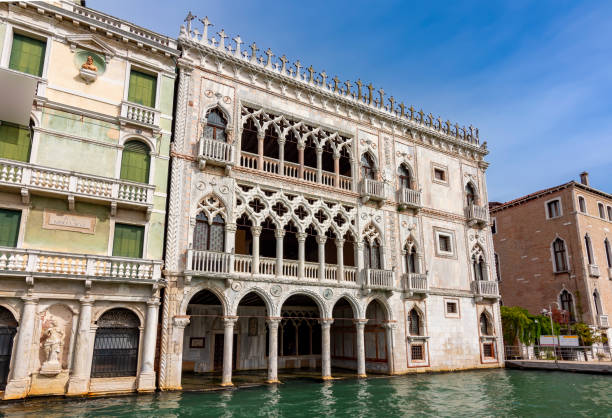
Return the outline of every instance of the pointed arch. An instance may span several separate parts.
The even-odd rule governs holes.
[[[266,312],[267,316],[272,316],[276,310],[275,304],[269,294],[264,290],[257,286],[245,288],[234,298],[234,302],[230,310],[232,316],[236,316],[238,308],[241,302],[247,294],[253,293],[260,297],[264,303],[266,308]]]
[[[207,283],[201,283],[191,287],[188,293],[184,295],[180,305],[179,311],[179,315],[183,316],[187,314],[187,309],[189,304],[196,295],[202,291],[207,291],[213,294],[219,301],[221,305],[222,316],[229,316],[229,305],[223,291],[217,288],[211,286]]]
[[[479,327],[481,336],[493,336],[495,333],[493,326],[493,322],[492,317],[489,312],[484,308],[480,315],[479,320]]]
[[[562,272],[569,271],[569,261],[567,249],[565,241],[561,237],[557,236],[550,244],[550,248],[552,256],[553,268],[553,272]]]
[[[360,166],[362,180],[363,179],[377,180],[378,169],[377,160],[372,154],[369,150],[362,152],[360,159]]]
[[[558,293],[558,302],[561,310],[569,312],[569,318],[568,318],[571,322],[575,321],[575,314],[576,310],[575,305],[575,300],[573,294],[568,289],[564,288]]]
[[[476,186],[472,180],[468,180],[465,185],[465,193],[467,206],[476,205],[480,204],[479,203],[479,197],[478,190]]]
[[[409,163],[403,160],[398,167],[397,172],[398,176],[399,188],[402,189],[416,189],[416,180],[415,176],[414,171]]]

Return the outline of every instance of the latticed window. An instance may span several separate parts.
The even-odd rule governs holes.
[[[488,335],[492,335],[492,331],[490,322],[486,314],[483,312],[480,316],[480,329],[481,335],[487,336]]]
[[[0,209],[0,246],[9,247],[16,247],[17,245],[20,224],[21,216],[21,211],[10,210],[4,209]]]
[[[31,128],[17,125],[2,121],[0,121],[0,158],[3,158],[25,162],[29,161],[31,145]]]
[[[9,65],[9,68],[18,71],[33,75],[39,77],[43,76],[42,75],[44,64],[46,46],[46,42],[18,34],[14,34]]]
[[[563,272],[568,270],[565,244],[563,240],[558,237],[553,243],[554,263],[555,263],[554,267],[556,272]]]
[[[400,165],[398,172],[399,185],[401,189],[410,189],[412,184],[412,179],[410,173],[410,172],[404,165]]]
[[[371,244],[366,238],[364,241],[364,258],[366,268],[375,269],[381,269],[381,262],[380,245],[378,240],[373,240]]]
[[[411,335],[415,335],[417,336],[422,335],[421,332],[421,320],[419,315],[416,309],[413,308],[410,312],[409,317],[409,331]]]
[[[225,226],[224,220],[220,215],[216,215],[213,219],[212,223],[209,223],[209,219],[204,212],[200,212],[196,217],[196,222],[193,239],[193,248],[196,250],[205,250],[223,252],[224,250]]]
[[[155,107],[156,89],[157,77],[135,70],[131,70],[130,77],[128,95],[128,101],[134,103],[153,108]]]
[[[411,360],[416,361],[420,360],[424,360],[424,348],[422,344],[411,344]]]
[[[226,143],[226,139],[225,130],[227,124],[224,117],[218,109],[213,109],[208,113],[206,126],[204,128],[204,138],[218,140]]]
[[[366,179],[375,180],[375,168],[374,163],[372,157],[368,153],[364,153],[361,158],[361,170],[362,178]]]
[[[133,258],[142,258],[144,239],[144,226],[122,224],[116,223],[115,227],[113,247],[113,256],[117,256]]]
[[[120,177],[121,179],[144,183],[148,183],[150,166],[149,146],[140,141],[132,140],[125,143],[122,158]]]
[[[140,322],[137,316],[127,309],[112,309],[101,316],[98,320],[93,353],[91,377],[112,377],[137,376],[139,334],[139,328]]]

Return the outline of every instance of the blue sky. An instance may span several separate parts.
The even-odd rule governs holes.
[[[472,124],[480,129],[480,135],[489,145],[488,187],[490,200],[505,201],[577,178],[581,170],[589,171],[592,186],[612,194],[612,23],[612,2],[606,1],[462,1],[396,2],[350,1],[201,1],[87,0],[88,6],[128,20],[166,35],[177,36],[180,25],[189,10],[199,17],[207,16],[214,23],[213,32],[223,29],[233,37],[238,33],[247,45],[255,41],[259,47],[300,62],[343,79],[370,81],[399,100],[463,125]]]

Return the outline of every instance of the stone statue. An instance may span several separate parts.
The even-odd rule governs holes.
[[[92,56],[88,56],[85,63],[83,63],[81,68],[88,70],[95,71],[97,72],[97,68],[94,63],[93,60]]]
[[[51,326],[44,332],[45,339],[42,345],[45,353],[46,359],[41,368],[41,374],[52,375],[57,374],[61,371],[60,356],[62,352],[64,336],[64,331],[60,328],[55,320],[50,320]]]

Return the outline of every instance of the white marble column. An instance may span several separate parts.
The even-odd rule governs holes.
[[[154,366],[156,342],[157,330],[158,314],[160,303],[158,298],[152,298],[147,303],[147,309],[142,351],[141,366],[138,382],[138,391],[155,391],[155,375]]]
[[[260,248],[260,243],[259,239],[262,231],[262,226],[251,226],[251,230],[253,242],[252,243],[252,253],[253,251],[252,260],[252,274],[259,274]]]
[[[285,139],[281,138],[278,139],[279,153],[279,170],[278,174],[280,175],[284,175],[284,153]]]
[[[269,335],[268,369],[268,376],[267,383],[280,383],[278,379],[278,329],[281,318],[268,318],[267,320]]]
[[[285,234],[285,230],[277,228],[275,231],[276,243],[276,276],[283,276],[283,243]]]
[[[344,267],[343,250],[345,239],[339,238],[335,240],[336,247],[337,253],[337,281],[340,282],[344,281]]]
[[[161,390],[179,390],[183,387],[181,386],[182,370],[182,364],[184,333],[185,327],[189,324],[190,320],[188,316],[174,316],[172,320],[172,328],[170,334],[170,339],[168,343],[168,353],[166,353],[166,365],[167,371],[165,381],[159,383]],[[164,363],[160,362],[160,373]]]
[[[364,246],[363,241],[359,241],[354,244],[355,254],[355,263],[358,269],[358,273],[359,277],[356,279],[362,284],[366,283],[364,256]]]
[[[397,324],[394,322],[389,322],[385,324],[386,332],[386,342],[387,348],[388,362],[389,374],[395,374],[394,357],[394,347],[393,332],[396,328]]]
[[[304,276],[305,251],[305,242],[307,234],[303,232],[299,232],[296,234],[298,242],[298,278],[303,280]]]
[[[263,170],[264,152],[264,141],[265,133],[263,132],[258,132],[257,136],[258,142],[258,170]]]
[[[232,274],[234,273],[234,263],[235,243],[235,239],[237,228],[236,223],[228,223],[225,227],[225,235],[226,233],[225,241],[225,252],[230,254],[229,273]]]
[[[299,173],[298,175],[300,180],[304,178],[304,154],[305,146],[302,144],[298,143],[297,147],[298,149],[298,155]]]
[[[233,386],[232,379],[233,355],[233,334],[234,326],[238,318],[233,316],[223,317],[224,325],[224,342],[223,365],[221,386]]]
[[[328,238],[324,235],[317,236],[318,250],[319,275],[319,280],[321,281],[325,279],[325,244]]]
[[[35,322],[36,322],[36,312],[38,305],[38,299],[30,296],[23,297],[24,304],[21,316],[19,320],[19,324],[14,352],[15,357],[12,361],[12,371],[4,392],[4,399],[18,399],[26,396],[30,380],[29,370],[30,358],[30,354],[32,351],[32,346]]]
[[[330,335],[330,329],[334,319],[324,319],[320,321],[322,336],[322,348],[321,352],[322,368],[322,376],[323,380],[328,380],[332,379],[331,372],[331,358]]]
[[[321,184],[322,182],[322,155],[323,151],[322,147],[317,147],[316,150],[317,171],[317,183]]]
[[[67,395],[82,395],[89,392],[89,384],[91,369],[90,357],[91,347],[91,317],[92,313],[93,299],[86,297],[80,300],[81,304],[80,308],[79,321],[73,357],[73,364],[67,391]]]
[[[334,152],[333,156],[334,166],[334,176],[335,174],[334,181],[334,186],[337,188],[341,187],[340,186],[339,173],[339,163],[340,153]]]
[[[364,333],[364,329],[369,319],[355,319],[356,331],[356,338],[357,360],[357,373],[358,377],[366,377],[365,349]]]

